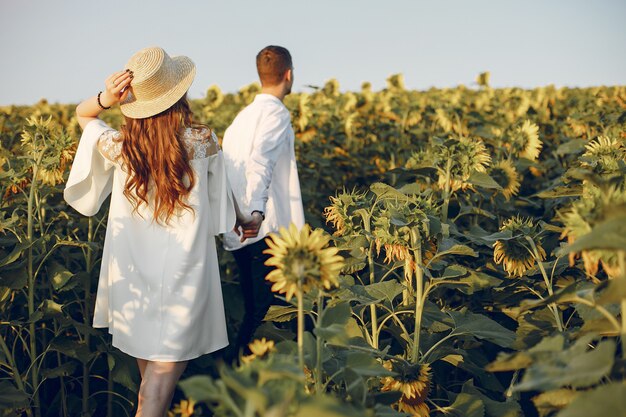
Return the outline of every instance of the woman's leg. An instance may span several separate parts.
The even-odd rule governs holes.
[[[146,366],[148,362],[147,360],[138,358],[136,359],[137,361],[138,367],[140,371],[141,379],[143,379],[145,371]]]
[[[136,417],[164,417],[170,405],[175,389],[176,384],[183,372],[188,362],[168,362],[146,361],[139,392],[139,402]]]

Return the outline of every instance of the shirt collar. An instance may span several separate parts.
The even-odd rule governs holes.
[[[260,93],[255,96],[254,102],[255,101],[273,101],[279,104],[284,105],[282,101],[280,99],[273,95],[265,93]]]

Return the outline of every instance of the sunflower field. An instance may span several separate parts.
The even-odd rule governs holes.
[[[275,269],[268,277],[279,300],[270,310],[247,354],[234,365],[220,365],[209,355],[191,362],[180,383],[169,416],[285,417],[334,416],[583,417],[626,416],[626,87],[498,89],[488,86],[488,74],[480,74],[476,86],[412,91],[405,89],[402,74],[389,76],[386,89],[374,92],[368,82],[357,92],[341,92],[337,81],[286,98],[296,134],[296,152],[308,226],[282,230],[268,239]],[[43,100],[34,106],[0,106],[0,416],[133,416],[139,375],[133,360],[111,346],[108,332],[90,327],[107,214],[104,208],[96,216],[84,218],[64,204],[62,192],[80,135],[73,105],[51,104]],[[220,137],[238,112],[261,90],[253,83],[234,94],[225,94],[215,85],[191,104],[197,121],[214,128]],[[229,328],[234,332],[241,321],[241,304],[234,261],[225,251],[220,257]],[[101,117],[117,128],[122,121],[120,112],[112,109]]]

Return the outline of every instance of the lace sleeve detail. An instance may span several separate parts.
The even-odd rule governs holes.
[[[187,151],[191,155],[191,159],[202,159],[215,154],[220,150],[217,137],[211,129],[189,129],[185,139],[185,144]]]
[[[101,154],[107,159],[113,161],[117,160],[120,157],[122,149],[122,142],[120,139],[120,132],[113,130],[107,130],[101,134],[98,143],[98,148]]]

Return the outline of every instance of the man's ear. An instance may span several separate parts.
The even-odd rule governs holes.
[[[285,72],[285,76],[284,79],[289,82],[292,80],[292,69],[290,68]]]

